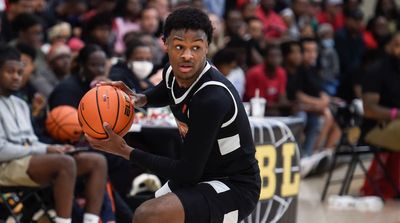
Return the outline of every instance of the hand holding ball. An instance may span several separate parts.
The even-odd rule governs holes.
[[[109,137],[104,130],[103,123],[107,122],[114,132],[123,137],[129,130],[134,119],[134,107],[130,97],[123,91],[115,87],[108,85],[100,85],[93,88],[84,95],[80,102],[78,109],[78,119],[83,131],[84,132],[91,137],[97,139],[105,139]]]

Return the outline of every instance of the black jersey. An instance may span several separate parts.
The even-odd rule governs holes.
[[[200,75],[189,88],[180,88],[175,79],[171,66],[167,65],[164,70],[163,81],[154,88],[143,93],[147,96],[149,106],[158,106],[169,105],[176,119],[183,141],[183,145],[179,155],[179,159],[171,159],[150,154],[134,149],[131,155],[131,160],[143,165],[159,175],[167,178],[176,184],[182,185],[193,184],[206,181],[222,179],[255,184],[251,179],[260,172],[255,157],[255,148],[247,115],[237,92],[234,87],[218,70],[207,63]]]

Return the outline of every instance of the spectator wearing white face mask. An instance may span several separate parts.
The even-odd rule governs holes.
[[[141,92],[145,90],[153,85],[148,79],[149,75],[153,73],[154,67],[153,63],[151,62],[153,57],[152,52],[150,47],[144,43],[139,41],[133,40],[128,44],[127,49],[125,53],[125,60],[118,61],[115,65],[112,66],[109,77],[111,80],[118,81],[122,81],[129,87],[137,92]]]
[[[331,24],[325,23],[318,26],[318,36],[320,40],[319,45],[320,43],[320,56],[319,60],[321,71],[321,76],[323,81],[322,85],[323,89],[327,94],[331,96],[335,96],[339,82],[338,77],[339,79],[340,67],[339,58],[337,53],[335,49],[334,34],[334,30]]]

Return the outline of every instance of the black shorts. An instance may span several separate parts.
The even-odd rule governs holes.
[[[252,213],[258,201],[259,195],[259,187],[256,185],[250,185],[247,183],[233,183],[228,180],[214,180],[197,184],[196,186],[187,188],[181,188],[173,190],[173,194],[174,192],[180,200],[184,208],[185,216],[185,223],[237,223]]]

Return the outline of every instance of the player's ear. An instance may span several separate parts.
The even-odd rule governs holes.
[[[163,35],[162,39],[164,43],[162,49],[163,47],[164,52],[167,53],[168,47],[168,39],[164,36]]]

